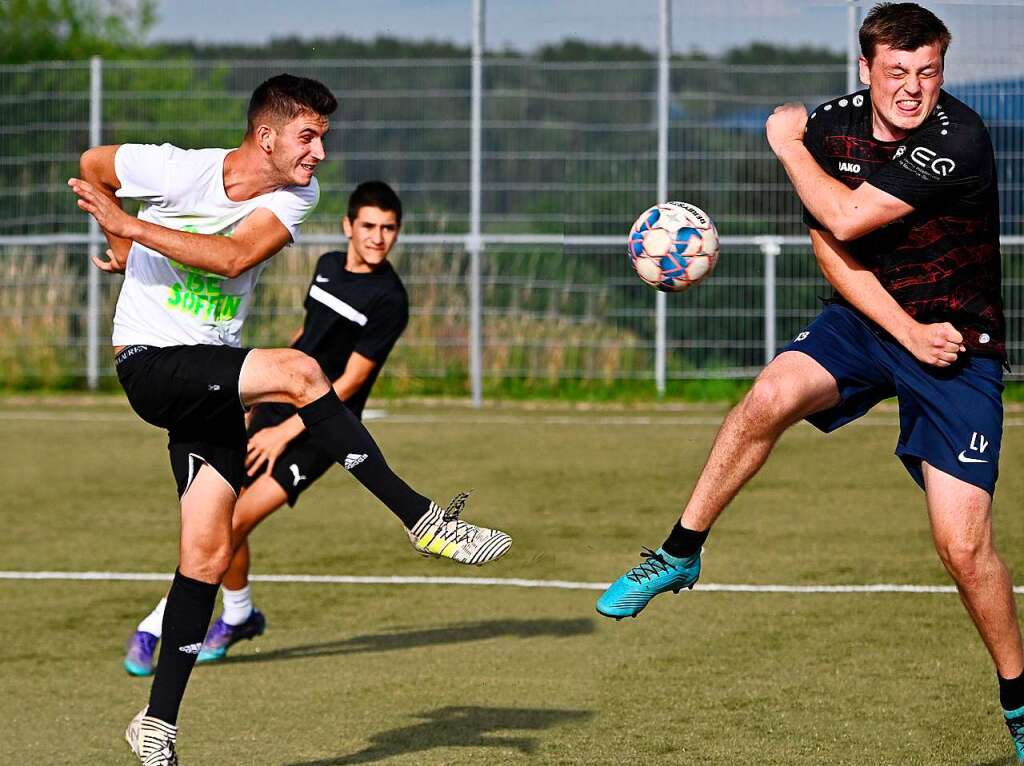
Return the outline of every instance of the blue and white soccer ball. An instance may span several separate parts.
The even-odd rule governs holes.
[[[634,270],[645,283],[659,290],[669,292],[681,292],[700,283],[713,269],[717,261],[719,250],[719,237],[715,226],[708,215],[699,208],[684,202],[672,201],[651,207],[639,216],[630,231],[627,252]]]

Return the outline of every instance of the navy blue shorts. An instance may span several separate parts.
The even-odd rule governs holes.
[[[812,323],[781,351],[802,351],[823,366],[837,381],[841,403],[806,419],[826,434],[860,417],[881,400],[896,396],[899,404],[900,432],[896,453],[917,483],[924,488],[921,461],[994,495],[1003,426],[1003,368],[999,358],[964,354],[951,367],[941,368],[923,364],[895,340],[856,311],[841,304],[829,304]]]

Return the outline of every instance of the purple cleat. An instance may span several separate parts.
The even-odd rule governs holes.
[[[150,676],[153,672],[153,661],[156,647],[159,641],[158,637],[150,633],[137,630],[128,643],[123,665],[126,671],[133,676]]]
[[[250,639],[263,634],[267,623],[264,616],[258,609],[254,609],[246,621],[239,625],[233,626],[226,623],[219,617],[210,628],[206,635],[202,648],[197,658],[197,662],[211,662],[223,659],[232,645],[243,639]]]

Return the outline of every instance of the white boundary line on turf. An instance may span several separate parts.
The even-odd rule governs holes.
[[[624,426],[720,426],[725,416],[724,412],[721,416],[679,416],[663,415],[635,416],[549,415],[540,416],[522,415],[453,415],[448,416],[391,414],[365,418],[380,423],[411,424],[527,425]],[[22,412],[0,412],[0,420],[23,421],[90,422],[106,423],[127,422],[142,422],[133,414],[115,414]],[[871,418],[853,421],[851,425],[861,427],[898,427],[898,417],[894,414],[890,417],[875,416]],[[1024,427],[1024,419],[1011,418],[1004,421],[1004,428]],[[802,422],[797,425],[808,425]]]
[[[441,585],[494,586],[572,590],[603,591],[610,583],[579,582],[558,580],[537,580],[513,578],[394,576],[298,575],[254,575],[249,578],[254,582],[361,585]],[[713,592],[827,594],[866,593],[956,593],[955,587],[950,585],[938,586],[887,584],[845,585],[768,585],[707,583],[695,585],[695,590]],[[162,573],[23,571],[0,571],[0,580],[43,581],[154,581],[167,582],[172,579],[171,575]],[[1024,594],[1024,587],[1014,587],[1014,593]]]

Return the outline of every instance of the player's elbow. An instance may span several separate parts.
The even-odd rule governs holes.
[[[100,174],[100,170],[104,154],[103,147],[93,147],[84,152],[80,157],[79,166],[80,175],[83,179],[88,180],[97,178]]]
[[[259,260],[254,260],[252,254],[243,246],[238,243],[231,243],[227,258],[224,259],[220,275],[230,279],[237,277],[250,269]]]
[[[118,147],[114,146],[99,146],[88,149],[80,156],[79,167],[81,178],[94,183],[100,183],[114,188],[118,187],[114,170],[114,156]]]

